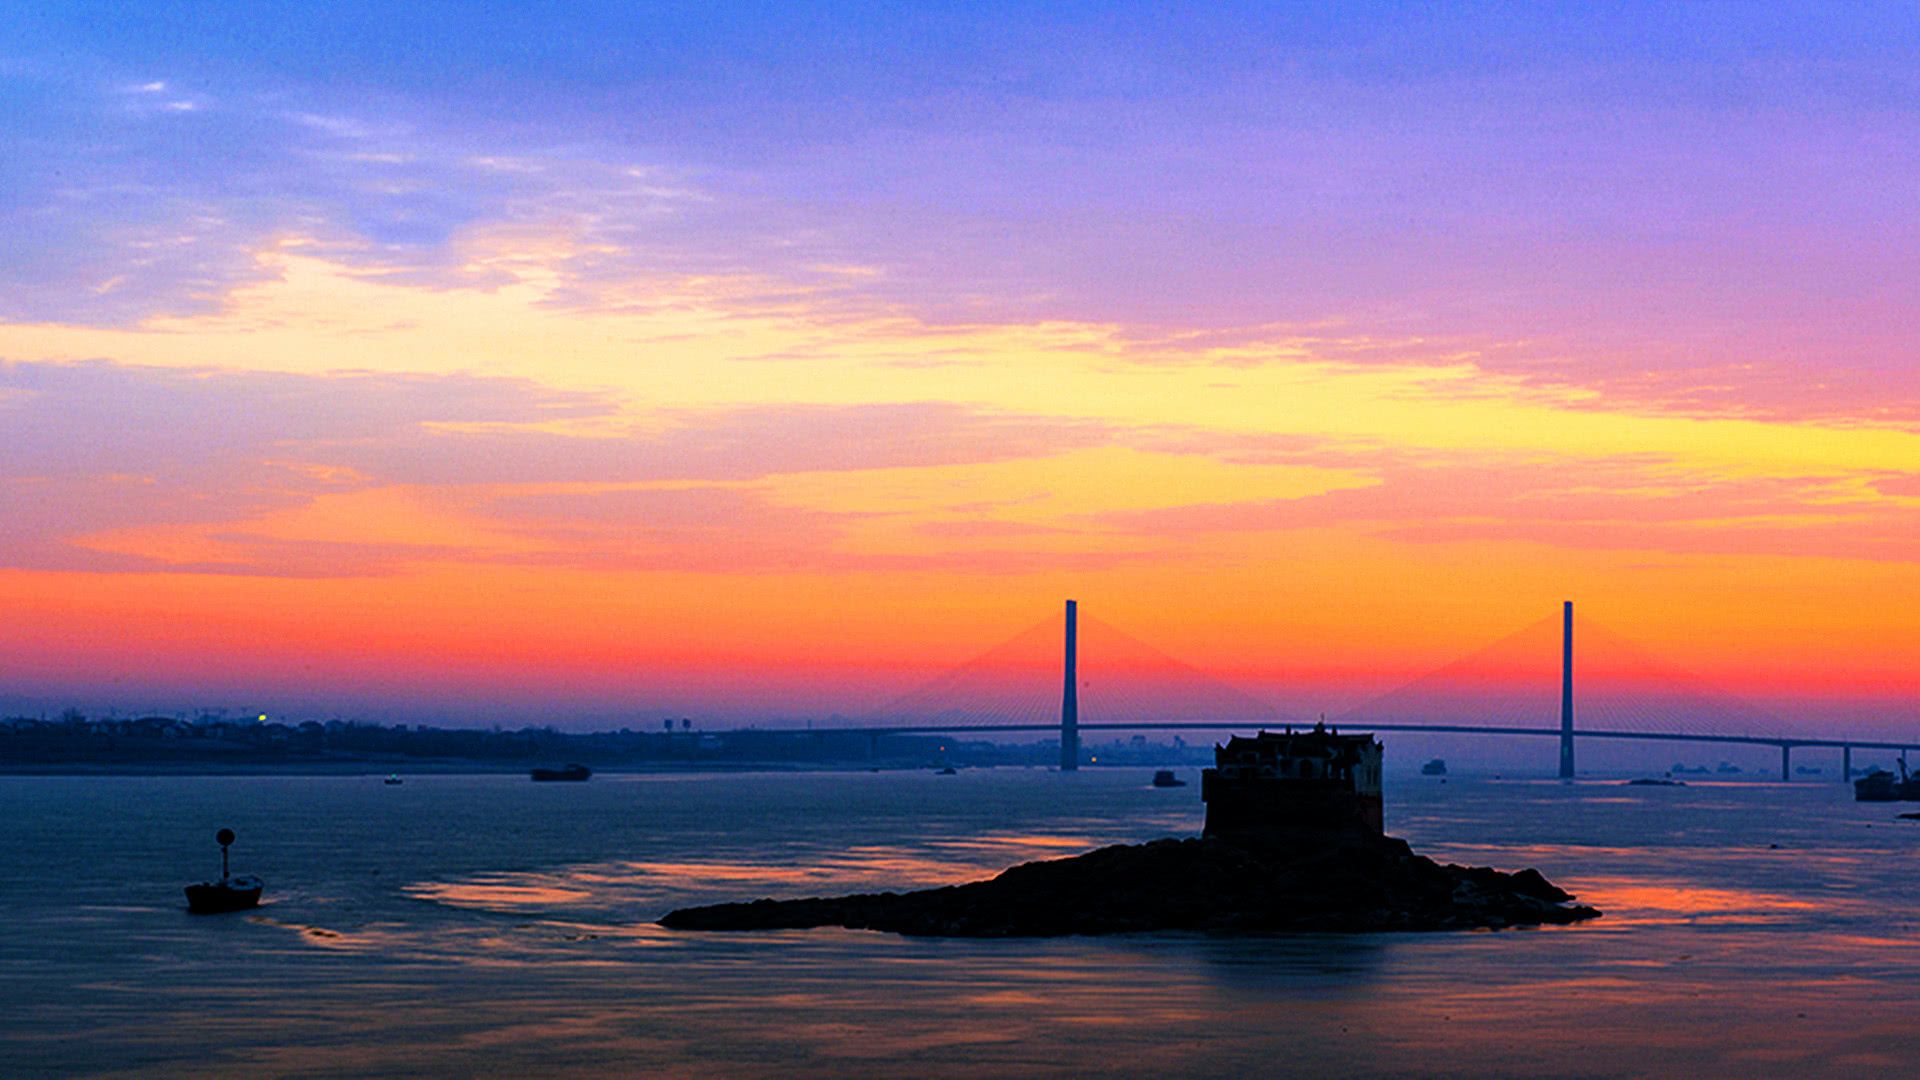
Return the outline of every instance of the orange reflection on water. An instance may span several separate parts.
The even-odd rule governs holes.
[[[308,944],[337,951],[366,952],[385,948],[394,944],[398,939],[379,928],[367,927],[346,931],[314,925],[284,921],[265,914],[248,915],[249,922],[259,925],[272,926],[295,932]]]
[[[940,842],[930,845],[942,852],[975,857],[947,859],[935,854],[886,845],[853,846],[841,852],[812,857],[802,866],[712,860],[690,861],[636,860],[577,870],[573,879],[628,885],[640,883],[648,877],[669,879],[678,885],[735,884],[797,885],[883,883],[893,887],[912,887],[924,884],[946,884],[979,879],[1023,859],[1053,857],[1062,849],[1083,850],[1094,845],[1083,838],[1035,836]]]
[[[979,875],[976,869],[898,850],[873,848],[849,850],[845,855],[827,857],[804,866],[789,866],[709,861],[639,861],[615,864],[621,873],[600,872],[608,879],[632,884],[636,878],[653,877],[664,878],[683,886],[710,884],[811,885],[872,881],[903,885],[918,882],[942,882],[971,879]]]
[[[548,879],[520,876],[495,875],[472,881],[453,883],[422,883],[405,886],[402,891],[413,898],[460,906],[467,906],[487,909],[536,907],[577,902],[592,896],[587,890],[557,884]]]
[[[902,891],[984,880],[1015,864],[1090,849],[1096,842],[1082,836],[1039,833],[999,835],[934,843],[932,849],[868,845],[801,855],[788,864],[719,859],[683,860],[628,860],[575,866],[546,873],[489,873],[462,880],[414,883],[402,889],[412,899],[480,910],[521,913],[581,904],[650,910],[687,903],[748,899],[769,895],[791,897],[847,892]]]
[[[1565,886],[1583,901],[1604,911],[1610,923],[1650,924],[1713,919],[1753,922],[1777,922],[1808,911],[1821,910],[1817,903],[1766,892],[1625,877],[1592,877],[1568,881]]]
[[[969,841],[951,841],[943,846],[999,847],[1061,849],[1086,849],[1095,846],[1094,841],[1084,836],[1041,834],[991,834]]]
[[[781,884],[793,883],[828,876],[816,867],[760,865],[747,863],[647,861],[632,861],[613,865],[624,873],[600,872],[601,881],[632,882],[635,878],[651,876],[707,882]]]
[[[1863,934],[1829,934],[1823,939],[1823,943],[1831,948],[1868,950],[1889,949],[1911,949],[1920,948],[1920,940],[1908,938]]]

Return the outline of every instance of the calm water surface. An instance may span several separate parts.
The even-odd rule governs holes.
[[[1237,939],[1181,934],[1033,941],[916,940],[838,929],[744,935],[669,933],[651,921],[683,903],[951,883],[1025,860],[1199,829],[1198,787],[1153,791],[1144,770],[930,774],[603,775],[586,784],[540,785],[512,776],[422,776],[388,787],[376,777],[0,778],[0,837],[12,866],[0,879],[0,1075],[198,1072],[299,1075],[655,1073],[692,1075],[1007,1074],[1671,1075],[1898,1074],[1920,1058],[1920,824],[1893,820],[1897,807],[1854,803],[1838,782],[1627,789],[1615,784],[1401,779],[1389,786],[1388,828],[1438,860],[1540,870],[1608,914],[1586,926],[1529,931]],[[188,917],[179,887],[218,871],[214,829],[236,828],[235,871],[265,877],[269,899],[255,915]]]

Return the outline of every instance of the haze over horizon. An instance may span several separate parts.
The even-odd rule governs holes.
[[[376,5],[22,7],[0,49],[0,565],[0,712],[34,702],[174,711],[215,704],[479,724],[542,715],[562,723],[673,712],[742,720],[875,709],[1047,617],[1064,597],[1163,651],[1289,709],[1359,704],[1555,613],[1564,598],[1671,671],[1849,733],[1911,732],[1920,679],[1920,366],[1914,359],[1920,30],[1904,6],[1622,7],[1574,16],[1525,7],[1020,5],[706,12],[625,5]]]

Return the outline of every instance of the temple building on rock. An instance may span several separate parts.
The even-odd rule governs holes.
[[[1202,772],[1202,797],[1206,806],[1205,835],[1216,836],[1307,829],[1362,829],[1378,835],[1383,832],[1382,785],[1382,745],[1371,734],[1343,735],[1321,723],[1308,731],[1260,732],[1254,737],[1235,736],[1216,748],[1216,766]]]

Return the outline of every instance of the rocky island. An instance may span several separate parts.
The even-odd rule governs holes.
[[[1370,736],[1342,736],[1318,727],[1310,732],[1234,739],[1216,751],[1217,767],[1203,773],[1203,795],[1208,807],[1205,836],[1102,848],[1079,856],[1017,865],[988,880],[911,892],[721,904],[672,910],[659,924],[683,930],[764,930],[835,926],[929,936],[1006,937],[1081,935],[1168,930],[1243,932],[1438,930],[1565,924],[1599,916],[1531,868],[1516,873],[1435,863],[1381,832],[1378,743]]]
[[[1249,843],[1212,836],[1106,847],[1080,856],[1018,865],[989,880],[921,891],[793,900],[762,900],[678,909],[660,920],[661,926],[688,930],[761,930],[835,926],[929,936],[1010,937],[1186,930],[1249,932],[1431,930],[1569,923],[1599,915],[1530,869],[1514,873],[1441,864],[1415,854],[1402,840],[1352,833],[1335,844],[1322,835],[1310,849],[1287,843]]]

